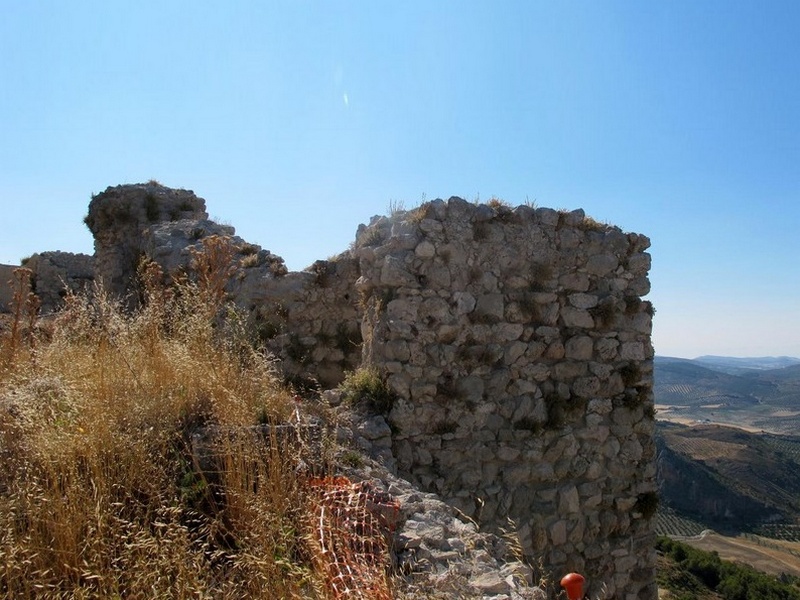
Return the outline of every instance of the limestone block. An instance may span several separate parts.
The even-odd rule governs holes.
[[[419,243],[416,247],[414,251],[416,256],[423,259],[429,259],[434,257],[436,253],[436,249],[433,243],[426,240]]]
[[[579,328],[592,329],[596,326],[593,318],[589,312],[585,310],[572,307],[563,307],[560,312],[560,316],[565,326]]]
[[[612,416],[613,423],[618,426],[615,430],[621,432],[629,432],[635,421],[635,418],[632,411],[623,407],[620,407],[613,411]]]
[[[420,286],[416,278],[408,271],[403,258],[391,255],[387,255],[384,259],[381,271],[380,281],[382,285],[401,287],[399,286],[415,288]]]
[[[638,296],[645,296],[650,293],[651,285],[649,279],[646,277],[639,277],[629,282],[628,290],[632,293]]]
[[[603,253],[590,256],[586,264],[585,269],[589,274],[597,276],[605,276],[615,270],[619,265],[619,260],[614,254],[608,253]]]
[[[568,541],[573,544],[580,544],[583,540],[586,527],[585,526],[585,518],[578,517],[568,534]],[[571,570],[582,570],[583,568],[579,566],[573,566]]]
[[[573,336],[566,341],[565,348],[565,358],[573,360],[589,360],[592,358],[593,354],[594,343],[591,337],[587,336]]]
[[[497,339],[507,342],[517,340],[521,337],[524,329],[523,324],[513,323],[499,323],[492,328]]]
[[[420,401],[427,399],[431,399],[436,397],[437,389],[435,384],[429,383],[424,381],[414,380],[410,386],[410,396],[413,400]]]
[[[596,362],[590,362],[589,365],[590,372],[597,376],[601,380],[607,380],[611,375],[613,371],[613,366],[609,364],[602,363]]]
[[[545,358],[553,360],[560,360],[564,358],[565,354],[565,348],[563,342],[559,339],[550,343],[547,347],[543,355]]]
[[[528,349],[528,344],[521,341],[514,341],[506,347],[503,361],[505,365],[512,365],[525,354]]]
[[[582,440],[589,440],[601,444],[607,439],[610,434],[610,429],[604,425],[596,425],[598,426],[588,427],[576,433]]]
[[[580,498],[577,489],[573,484],[562,488],[559,492],[559,496],[558,511],[560,515],[571,515],[579,512],[580,508]]]
[[[386,315],[389,322],[390,326],[395,323],[407,327],[409,322],[416,322],[418,318],[419,302],[404,298],[391,300],[386,306]]]
[[[467,292],[459,291],[453,292],[453,300],[456,306],[457,314],[463,315],[471,313],[475,309],[477,301],[473,295]]]
[[[625,360],[640,361],[644,361],[646,357],[645,353],[644,344],[641,342],[626,342],[621,345],[619,355],[620,359]]]
[[[534,413],[535,405],[535,399],[530,395],[523,395],[517,399],[516,405],[513,411],[511,418],[512,423],[516,422],[522,419],[530,419]],[[513,386],[518,387],[520,382],[516,381]]]
[[[592,462],[587,469],[585,473],[586,480],[592,481],[604,478],[607,474],[607,469],[606,469],[604,461],[600,459],[597,459]]]
[[[583,236],[577,231],[573,229],[563,229],[559,232],[558,239],[559,246],[561,250],[575,248],[579,246]]]
[[[629,256],[627,260],[627,270],[636,277],[645,276],[651,267],[651,257],[649,253],[642,252]]]
[[[605,457],[613,461],[617,456],[620,450],[620,442],[611,436],[606,442],[603,447],[602,452]]]
[[[561,213],[564,225],[574,227],[581,225],[586,217],[584,210],[579,208],[565,213]]]
[[[563,546],[567,540],[567,523],[563,519],[551,524],[548,530],[551,544],[556,547]]]
[[[642,457],[643,449],[637,438],[633,437],[624,442],[620,450],[620,457],[629,462],[636,462],[640,461]]]
[[[553,466],[550,462],[540,462],[532,465],[531,470],[531,480],[537,482],[547,482],[555,480],[555,472]]]
[[[570,295],[568,298],[570,305],[576,308],[583,309],[588,309],[597,306],[598,302],[598,298],[596,295],[584,293],[576,293]]]
[[[521,453],[520,449],[516,447],[507,446],[503,445],[497,449],[497,458],[502,461],[509,462],[515,461],[519,457]]]
[[[520,368],[520,373],[534,381],[545,381],[550,375],[550,369],[546,364],[540,363],[529,363]],[[536,360],[542,355],[541,349],[542,345],[540,344],[530,344],[525,356],[527,359]],[[531,351],[535,349],[535,353]]]
[[[600,388],[600,381],[597,377],[592,376],[588,377],[580,377],[575,380],[572,385],[572,391],[576,396],[584,398],[590,398],[597,394]]]
[[[470,581],[470,586],[482,594],[491,595],[503,594],[509,591],[509,586],[504,579],[500,577],[500,574],[494,571],[490,571],[476,577]]]
[[[551,227],[557,226],[559,222],[559,212],[550,208],[540,207],[535,209],[536,218],[544,225]]]
[[[589,560],[593,560],[601,557],[607,554],[607,548],[603,544],[597,543],[596,544],[592,544],[586,547],[584,551],[584,556]]]
[[[506,391],[511,380],[509,369],[495,369],[491,374],[489,379],[485,386],[485,394],[490,397],[494,398],[498,398],[505,395]],[[503,350],[501,346],[490,346],[489,351],[490,360],[495,364],[499,363]]]
[[[421,231],[427,234],[437,234],[443,232],[443,225],[439,220],[430,218],[424,218],[419,223],[419,227]]]
[[[451,321],[450,309],[448,303],[441,298],[437,297],[424,299],[420,305],[418,311],[418,320],[432,319],[434,322],[443,323]]]
[[[613,409],[613,402],[608,398],[597,398],[590,401],[587,408],[587,412],[592,413],[603,415],[608,415]]]
[[[425,448],[420,447],[415,449],[416,458],[415,462],[420,465],[433,465],[433,457],[430,451]]]
[[[502,294],[485,294],[478,297],[474,312],[482,317],[499,321],[503,319],[504,315],[504,300]]]
[[[379,415],[361,422],[357,427],[358,433],[368,440],[373,441],[383,438],[391,439],[391,429],[383,416]]]
[[[562,361],[554,365],[552,369],[552,376],[557,381],[564,382],[569,381],[577,377],[580,377],[586,374],[588,367],[585,362],[577,361]]]
[[[535,329],[535,334],[542,342],[549,343],[555,340],[560,340],[561,332],[559,328],[551,326],[540,326]]]
[[[568,273],[559,277],[559,286],[567,291],[586,292],[590,286],[590,281],[588,275],[585,273]]]

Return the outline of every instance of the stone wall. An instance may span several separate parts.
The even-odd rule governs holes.
[[[182,219],[208,219],[204,200],[187,190],[167,188],[154,181],[145,184],[125,185],[110,187],[92,198],[85,222],[94,236],[95,258],[95,270],[97,278],[109,292],[130,302],[135,281],[132,276],[144,251],[143,238],[144,231],[155,223],[178,221]]]
[[[457,198],[432,201],[414,210],[373,219],[369,225],[359,227],[352,249],[300,272],[288,272],[280,258],[235,236],[235,229],[208,221],[204,201],[187,190],[174,190],[152,183],[112,188],[93,198],[86,221],[95,236],[95,272],[109,290],[135,304],[135,267],[142,255],[149,256],[170,273],[190,270],[193,251],[214,235],[230,241],[233,273],[226,289],[247,317],[254,340],[274,352],[285,377],[299,386],[333,387],[341,382],[346,372],[363,364],[380,370],[397,399],[386,415],[368,415],[359,431],[376,445],[385,464],[427,491],[435,492],[488,530],[517,527],[526,553],[557,574],[576,569],[588,577],[593,595],[605,584],[607,598],[650,600],[655,598],[652,518],[656,501],[651,329],[653,307],[641,298],[649,293],[649,239],[588,219],[580,209],[570,212],[524,206],[512,208],[498,202],[478,206]]]
[[[24,267],[31,270],[31,291],[35,293],[40,302],[39,313],[45,315],[57,311],[63,304],[63,300],[67,293],[79,293],[85,291],[94,279],[93,257],[88,255],[54,251],[35,254],[24,260]],[[0,312],[10,312],[14,294],[13,273],[20,266],[0,265]]]
[[[326,261],[317,261],[305,271],[288,273],[283,260],[270,252],[237,236],[232,226],[218,224],[208,219],[203,199],[186,190],[175,190],[153,183],[112,187],[91,199],[87,223],[95,236],[97,277],[113,295],[126,299],[129,306],[136,306],[136,267],[143,255],[157,262],[168,275],[192,271],[193,253],[201,251],[205,242],[214,236],[225,238],[230,245],[232,275],[226,287],[229,296],[246,313],[254,339],[280,358],[278,365],[287,381],[299,387],[332,387],[341,382],[346,371],[356,370],[361,360],[360,318],[354,284],[358,276],[356,262],[346,253]]]
[[[475,205],[453,197],[447,202],[438,200],[403,215],[377,220],[361,234],[356,253],[359,260],[361,292],[368,298],[364,324],[364,361],[382,370],[397,398],[387,418],[393,434],[392,449],[401,475],[436,493],[486,527],[497,529],[516,523],[526,553],[540,558],[557,573],[579,570],[597,585],[605,583],[611,598],[655,598],[652,522],[656,488],[653,431],[651,304],[640,299],[649,292],[649,239],[589,220],[582,211],[562,212],[541,208]]]
[[[35,254],[25,261],[25,267],[32,270],[32,290],[38,297],[41,303],[40,308],[41,314],[48,314],[57,311],[63,304],[63,300],[67,293],[81,293],[88,289],[94,279],[94,257],[84,254],[79,254],[57,251],[49,251]]]
[[[300,388],[331,388],[341,383],[348,371],[354,371],[361,363],[361,313],[355,283],[358,277],[357,262],[347,252],[326,261],[318,261],[303,272],[292,272],[270,281],[243,282],[242,287],[232,295],[250,311],[253,332],[265,346],[281,359],[280,364],[284,377],[291,383]]]

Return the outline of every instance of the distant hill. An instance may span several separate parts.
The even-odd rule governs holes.
[[[786,357],[744,359],[721,357],[703,357],[694,360],[656,356],[655,361],[654,392],[658,418],[686,423],[699,422],[720,423],[777,433],[795,433],[800,431],[800,359]],[[775,369],[766,369],[767,364],[795,363]]]
[[[792,357],[783,356],[777,357],[732,357],[708,355],[704,355],[693,359],[693,361],[731,374],[740,374],[753,371],[781,369],[787,367],[795,365],[800,365],[800,359]]]
[[[773,561],[783,570],[790,563],[800,572],[800,402],[800,360],[786,357],[741,359],[722,357],[703,357],[693,360],[659,356],[655,358],[654,390],[657,422],[656,431],[661,502],[657,518],[657,531],[662,534],[681,537],[693,545],[728,553],[745,562],[764,565]],[[734,537],[726,538],[707,534],[709,529]],[[688,592],[684,597],[699,598],[703,596]]]

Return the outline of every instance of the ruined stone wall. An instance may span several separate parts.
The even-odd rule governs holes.
[[[558,573],[574,570],[584,573],[596,587],[605,582],[610,598],[655,598],[652,518],[656,499],[652,382],[651,305],[640,298],[649,292],[649,239],[589,220],[582,211],[562,212],[542,208],[475,205],[453,197],[447,202],[438,200],[403,215],[375,221],[361,233],[356,254],[359,260],[361,292],[368,298],[363,327],[365,362],[382,370],[397,398],[387,418],[393,433],[392,449],[401,475],[438,494],[488,528],[507,528],[510,518],[519,530],[525,551]]]
[[[32,291],[39,297],[41,314],[48,314],[54,312],[63,306],[63,299],[69,293],[81,293],[88,289],[94,279],[94,259],[91,255],[54,251],[50,251],[34,254],[24,262],[26,267],[32,270]]]
[[[209,236],[225,235],[234,247],[234,273],[226,290],[248,317],[253,337],[276,354],[284,377],[301,385],[318,383],[323,389],[340,383],[346,372],[364,364],[378,368],[397,397],[389,414],[368,419],[369,440],[380,434],[381,455],[399,474],[434,492],[488,529],[509,528],[509,518],[519,531],[525,552],[556,574],[576,569],[589,577],[594,595],[604,583],[607,598],[650,600],[655,598],[652,518],[656,500],[651,329],[653,307],[641,298],[649,293],[649,239],[588,219],[581,210],[569,212],[525,206],[476,205],[457,198],[430,202],[417,209],[378,218],[359,228],[353,249],[301,272],[287,272],[281,258],[236,237],[233,228],[208,221],[203,200],[190,193],[149,184],[111,188],[93,199],[86,222],[95,235],[97,275],[118,295],[130,294],[137,259],[144,253],[170,272],[188,268],[192,254]]]
[[[245,314],[254,343],[262,345],[280,360],[275,364],[287,382],[299,388],[329,388],[340,384],[347,371],[354,371],[361,362],[360,318],[354,286],[357,276],[357,263],[346,253],[326,261],[318,261],[303,272],[288,272],[282,259],[257,245],[249,243],[236,236],[233,227],[219,225],[212,221],[187,219],[174,222],[157,223],[145,230],[143,248],[146,255],[161,265],[165,273],[191,271],[192,253],[201,251],[205,240],[213,236],[220,236],[227,239],[233,250],[232,264],[233,272],[226,289],[229,296]]]
[[[125,185],[110,187],[92,198],[85,221],[94,238],[96,276],[110,293],[122,299],[129,299],[138,262],[144,252],[143,236],[146,229],[159,222],[186,219],[208,219],[204,200],[188,190],[167,188],[154,181],[145,184]]]
[[[341,383],[347,372],[356,370],[361,362],[360,315],[354,285],[358,275],[356,261],[345,253],[325,261],[318,261],[304,271],[287,273],[274,278],[244,277],[231,289],[231,296],[249,312],[250,327],[256,339],[280,359],[278,365],[285,380],[299,389],[329,389]]]
[[[56,251],[50,251],[35,254],[24,260],[24,267],[31,270],[31,291],[35,293],[40,302],[39,312],[46,315],[56,311],[63,306],[63,300],[67,293],[82,293],[94,280],[93,257],[88,255]],[[10,312],[14,294],[13,273],[19,266],[0,265],[0,312]]]
[[[287,381],[300,387],[333,387],[342,381],[346,372],[357,369],[361,359],[360,317],[354,285],[358,276],[356,262],[346,253],[327,261],[318,261],[305,271],[288,273],[282,258],[235,235],[235,228],[208,220],[203,199],[186,190],[175,190],[153,183],[112,187],[91,199],[87,223],[95,236],[96,276],[114,296],[127,299],[129,306],[136,306],[136,267],[141,257],[146,256],[159,264],[167,275],[191,272],[194,253],[201,251],[205,242],[214,236],[225,238],[231,246],[232,275],[226,287],[229,296],[246,314],[255,343],[261,343],[281,360],[276,364]]]

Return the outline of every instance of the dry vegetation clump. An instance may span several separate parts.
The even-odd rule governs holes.
[[[226,257],[223,247],[196,258],[200,277],[168,288],[158,284],[160,273],[151,264],[143,269],[144,304],[130,315],[98,289],[90,296],[68,296],[66,306],[49,324],[28,319],[29,298],[21,282],[12,326],[0,332],[0,581],[0,596],[10,598],[325,598],[324,582],[307,551],[312,510],[291,450],[268,435],[253,435],[255,423],[285,423],[297,418],[291,395],[277,384],[269,358],[254,350],[232,319],[220,317],[227,311],[219,279],[227,275],[225,268],[208,262]],[[190,447],[193,434],[209,424],[242,434],[221,435],[214,449],[214,473],[200,469]]]

